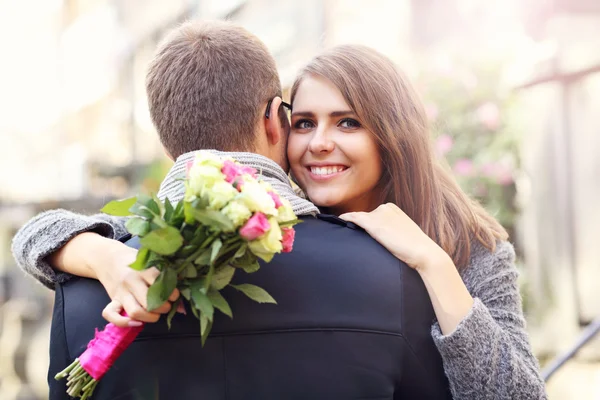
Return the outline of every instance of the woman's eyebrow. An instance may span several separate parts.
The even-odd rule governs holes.
[[[354,115],[354,112],[351,110],[342,110],[340,111],[334,111],[329,114],[330,115],[328,116],[333,118],[348,115]],[[315,113],[308,111],[295,111],[291,113],[292,117],[314,117]]]

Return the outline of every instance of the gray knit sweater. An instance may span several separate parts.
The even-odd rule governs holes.
[[[465,399],[546,399],[545,386],[540,376],[538,362],[532,353],[525,327],[517,281],[518,274],[514,264],[514,249],[509,242],[500,242],[493,254],[476,242],[472,245],[472,252],[469,266],[463,271],[462,278],[468,290],[475,300],[473,307],[454,332],[444,337],[437,323],[432,326],[432,337],[441,354],[454,398],[458,400]],[[28,222],[14,237],[12,245],[13,255],[22,269],[51,289],[55,283],[68,280],[70,275],[53,270],[45,258],[81,232],[93,231],[110,238],[117,238],[125,234],[124,219],[101,214],[85,216],[62,210],[52,210],[40,214]],[[295,194],[284,172],[274,163],[266,158],[247,153],[228,153],[239,161],[259,169],[280,194],[290,200],[297,215],[315,214],[318,210],[312,204]],[[185,170],[185,164],[193,155],[187,154],[178,159],[161,186],[158,198],[176,201],[182,198],[183,188],[179,181],[174,180]]]

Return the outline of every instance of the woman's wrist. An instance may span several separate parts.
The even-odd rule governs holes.
[[[414,267],[424,279],[429,273],[435,273],[441,269],[456,268],[450,256],[440,247],[434,243],[434,245],[424,250],[419,262]]]
[[[97,237],[87,243],[86,246],[89,250],[87,253],[86,262],[87,266],[93,273],[96,279],[103,281],[103,278],[111,275],[111,269],[130,265],[135,259],[137,254],[137,250],[126,245],[116,240],[110,239],[97,235]]]

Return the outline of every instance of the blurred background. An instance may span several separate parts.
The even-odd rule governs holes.
[[[386,53],[409,74],[424,99],[435,137],[436,152],[448,161],[465,189],[480,201],[508,228],[517,249],[525,312],[534,350],[544,369],[573,346],[600,315],[600,45],[600,0],[303,0],[169,0],[0,0],[0,321],[0,399],[46,399],[49,330],[53,293],[20,272],[10,252],[10,240],[18,228],[39,211],[58,207],[93,214],[108,200],[142,191],[155,191],[170,164],[162,151],[149,118],[144,90],[145,70],[161,37],[176,24],[191,18],[230,19],[245,26],[264,41],[275,56],[284,86],[288,90],[299,68],[322,49],[342,43],[362,43]],[[600,339],[594,338],[548,380],[550,399],[600,399]]]

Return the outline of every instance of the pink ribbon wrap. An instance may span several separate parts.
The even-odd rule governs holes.
[[[109,322],[103,331],[95,330],[95,338],[89,342],[87,348],[79,358],[80,364],[91,377],[97,381],[110,369],[116,360],[133,341],[142,330],[144,326],[120,328]]]

